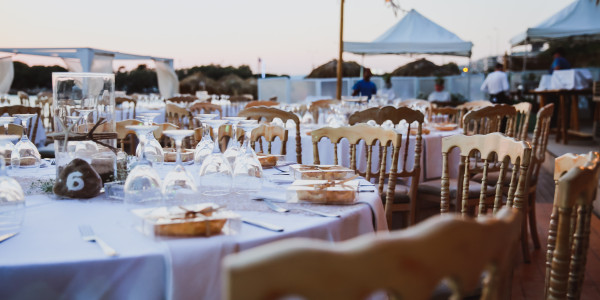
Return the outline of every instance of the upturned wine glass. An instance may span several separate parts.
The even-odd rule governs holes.
[[[5,139],[3,143],[2,147],[0,147],[0,154],[7,156],[5,157],[10,157],[15,145],[10,139]],[[4,126],[5,135],[8,135],[8,128],[9,124],[13,123],[16,118],[14,117],[0,117],[0,125]],[[18,140],[20,138],[17,136],[13,136],[16,137],[14,140]]]
[[[11,154],[11,161],[16,163],[18,157],[18,162],[20,167],[38,167],[41,162],[41,157],[36,146],[30,141],[27,135],[27,125],[29,120],[33,117],[37,117],[37,114],[15,114],[13,115],[21,120],[24,131],[20,141],[15,145],[14,149]],[[18,165],[13,164],[14,168]]]
[[[220,196],[228,194],[231,192],[232,182],[232,169],[230,164],[220,150],[219,143],[214,141],[213,146],[213,151],[203,162],[199,171],[199,189],[202,194],[210,196]],[[218,131],[219,127],[227,122],[226,120],[206,120],[207,125],[211,127],[215,136],[218,136]]]
[[[158,165],[162,165],[164,161],[164,151],[161,144],[155,137],[153,132],[149,132],[147,135],[147,141],[145,145],[145,154],[147,159]],[[161,113],[146,112],[148,113],[141,113],[138,117],[143,123],[144,125],[149,126],[153,125],[153,120]],[[139,143],[136,149],[136,156],[140,156],[138,155],[141,150]]]
[[[197,187],[193,178],[183,165],[181,157],[181,150],[183,139],[193,134],[194,130],[167,130],[162,133],[175,140],[176,150],[177,150],[176,159],[176,167],[168,173],[164,179],[162,191],[166,201],[170,204],[179,204],[189,202],[197,198]]]
[[[8,233],[18,232],[22,224],[25,213],[25,196],[20,184],[15,179],[8,177],[4,156],[0,154],[0,235]],[[13,135],[0,135],[0,144],[12,144],[11,140],[16,140],[20,137]]]
[[[242,121],[247,119],[243,117],[223,117],[223,119],[228,121],[228,124],[232,125],[232,130],[231,137],[229,140],[226,150],[223,154],[228,160],[231,165],[233,165],[238,154],[240,150],[240,148],[237,137],[237,125]]]
[[[260,162],[250,144],[251,134],[252,130],[259,126],[257,120],[246,120],[241,122],[238,126],[244,130],[245,134],[243,145],[235,161],[233,171],[233,184],[235,192],[242,194],[252,194],[257,192],[261,189],[262,185],[263,170]]]
[[[162,200],[162,187],[161,180],[157,172],[152,166],[152,162],[146,159],[144,148],[147,141],[147,136],[149,132],[153,132],[159,126],[135,125],[126,126],[127,129],[134,130],[140,142],[141,148],[139,159],[126,179],[124,189],[125,199],[125,203],[130,206],[157,206],[161,204]]]
[[[206,123],[207,120],[211,120],[216,118],[219,114],[199,114],[194,117],[201,122],[202,132],[203,132],[201,141],[197,144],[194,153],[194,160],[195,164],[202,164],[205,158],[212,153],[213,147],[213,141],[210,134],[210,130]]]

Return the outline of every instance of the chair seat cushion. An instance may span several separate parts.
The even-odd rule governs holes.
[[[441,199],[441,179],[436,179],[434,180],[426,181],[419,184],[418,189],[418,193],[421,194],[437,195],[439,197],[427,197],[433,199]],[[476,182],[470,182],[469,187],[468,198],[477,198],[480,196],[481,188],[481,184]],[[457,195],[457,179],[450,179],[450,184],[449,189],[450,195],[450,199],[455,199]],[[486,193],[486,196],[493,196],[495,193],[495,188],[488,185]]]
[[[409,203],[409,191],[410,187],[402,184],[397,184],[394,191],[394,202],[392,203]],[[388,188],[388,184],[384,184],[384,186],[383,193],[380,195],[385,204],[385,202]]]

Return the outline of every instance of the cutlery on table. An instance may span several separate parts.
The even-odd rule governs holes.
[[[270,200],[265,198],[253,198],[253,200],[259,201],[263,201],[270,209],[276,212],[283,213],[289,212],[289,209],[284,208],[275,204]]]
[[[0,235],[0,243],[11,238],[12,237],[18,234],[18,232],[12,232],[14,233],[9,233],[2,235]]]
[[[92,242],[96,242],[107,256],[116,256],[119,254],[101,239],[97,236],[94,233],[92,229],[89,225],[81,225],[80,224],[79,229],[81,236],[84,241]]]
[[[279,232],[283,232],[284,230],[284,228],[279,226],[259,221],[251,220],[244,218],[242,218],[242,222],[246,223],[247,224],[272,231]]]
[[[301,207],[296,207],[292,209],[294,209],[303,211],[314,214],[324,217],[340,218],[341,216],[338,214],[334,214],[326,213],[314,210]]]

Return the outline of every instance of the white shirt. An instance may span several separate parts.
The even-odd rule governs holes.
[[[428,97],[428,101],[442,101],[446,102],[451,100],[451,97],[449,92],[445,91],[437,92],[438,91],[433,91]]]
[[[491,95],[509,91],[509,87],[508,78],[505,72],[499,71],[494,71],[487,76],[483,83],[481,87],[481,91],[485,92]]]
[[[382,97],[387,98],[387,100],[391,100],[395,99],[395,93],[393,89],[394,88],[389,88],[383,87],[382,89],[378,91],[378,94]]]

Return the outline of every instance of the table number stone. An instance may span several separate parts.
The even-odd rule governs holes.
[[[102,181],[99,175],[85,160],[79,159],[73,159],[70,163],[65,166],[60,172],[53,189],[54,194],[61,196],[72,198],[91,198],[99,194],[102,187]]]

